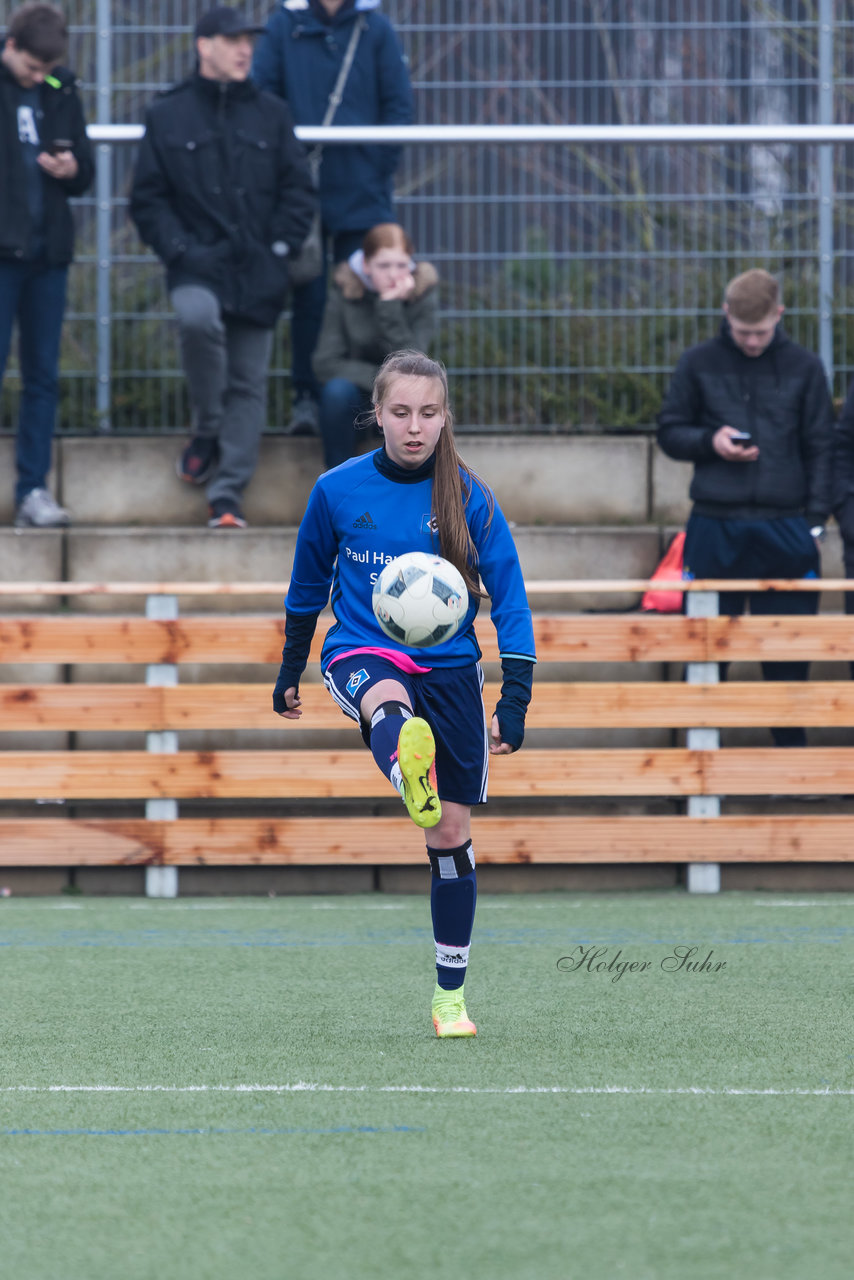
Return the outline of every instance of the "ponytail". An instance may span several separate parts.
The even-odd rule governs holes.
[[[439,553],[456,567],[463,577],[470,595],[476,598],[483,598],[477,566],[477,554],[466,519],[466,509],[475,485],[480,489],[487,503],[490,522],[494,511],[494,496],[489,488],[460,457],[456,447],[446,371],[442,364],[417,351],[403,350],[391,354],[384,361],[375,379],[372,398],[375,409],[383,405],[392,378],[399,375],[428,378],[438,381],[442,387],[444,422],[435,450],[435,466],[432,491],[432,516],[439,540]]]

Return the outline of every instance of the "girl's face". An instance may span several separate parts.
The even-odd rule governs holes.
[[[365,259],[363,266],[364,274],[376,290],[381,293],[395,286],[407,275],[412,272],[410,255],[401,249],[381,248],[370,258]]]
[[[377,422],[384,434],[386,452],[393,461],[404,468],[415,469],[432,456],[444,425],[446,408],[442,382],[436,378],[403,374],[392,377],[383,404],[375,406]]]

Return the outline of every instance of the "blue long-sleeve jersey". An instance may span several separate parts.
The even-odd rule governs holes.
[[[471,598],[465,621],[453,637],[427,650],[398,645],[382,631],[372,611],[372,590],[377,576],[385,564],[407,551],[439,552],[439,539],[432,526],[432,476],[393,478],[378,469],[381,451],[356,458],[321,476],[314,486],[299,532],[286,604],[289,614],[316,615],[326,606],[331,588],[331,604],[336,621],[327,634],[320,659],[324,671],[339,652],[369,646],[397,650],[432,668],[464,666],[482,656],[472,627],[480,601]],[[471,489],[466,508],[466,518],[478,556],[477,567],[492,602],[492,614],[501,656],[536,662],[532,621],[516,549],[506,519],[496,503],[491,518],[487,498],[476,483]]]

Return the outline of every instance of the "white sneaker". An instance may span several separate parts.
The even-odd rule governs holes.
[[[43,488],[37,488],[30,491],[21,502],[16,511],[14,522],[15,527],[20,528],[30,527],[45,528],[64,527],[70,523],[69,513],[59,505],[49,491]]]

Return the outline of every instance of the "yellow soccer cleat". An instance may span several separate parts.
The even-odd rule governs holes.
[[[402,777],[401,796],[413,821],[421,828],[430,828],[438,823],[442,814],[442,806],[436,790],[435,760],[435,741],[429,725],[422,717],[411,717],[403,724],[398,741],[398,763]]]
[[[438,1038],[465,1037],[474,1037],[477,1033],[476,1026],[468,1017],[465,1006],[464,987],[453,990],[445,990],[437,984],[432,1001],[432,1020]]]

